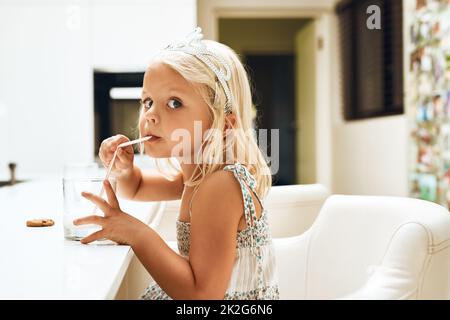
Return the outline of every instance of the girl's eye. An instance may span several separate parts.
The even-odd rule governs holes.
[[[170,99],[168,103],[168,106],[173,109],[176,109],[182,106],[182,103],[178,100],[174,99]]]
[[[149,109],[152,105],[153,103],[152,99],[148,98],[143,101],[143,105],[145,109]]]

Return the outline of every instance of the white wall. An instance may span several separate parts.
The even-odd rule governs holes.
[[[391,116],[370,120],[364,120],[345,123],[335,123],[333,127],[333,146],[334,150],[333,173],[334,182],[333,193],[354,194],[384,195],[407,196],[407,155],[406,151],[407,133],[407,122],[405,116]]]
[[[93,161],[93,68],[122,70],[143,70],[153,54],[171,42],[179,39],[192,30],[196,23],[196,0],[157,0],[153,1],[139,0],[66,0],[0,0],[0,180],[9,178],[7,163],[13,161],[18,163],[18,179],[60,173],[66,161]]]
[[[132,69],[143,70],[151,56],[171,43],[184,38],[196,25],[196,0],[94,0],[91,9],[90,29],[91,40],[90,45],[92,56],[92,65],[97,68]]]
[[[7,114],[2,121],[3,133],[0,145],[0,168],[5,174],[8,161],[18,162],[17,170],[19,179],[25,171],[37,171],[48,172],[53,170],[68,158],[80,159],[89,157],[89,150],[92,146],[92,118],[90,89],[92,85],[89,62],[88,41],[87,7],[80,4],[78,22],[71,24],[67,5],[47,1],[44,5],[30,1],[1,1],[0,7],[0,101],[6,106]]]

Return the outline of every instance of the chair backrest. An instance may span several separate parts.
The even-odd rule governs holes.
[[[273,238],[289,237],[299,235],[309,229],[318,215],[322,206],[327,198],[330,194],[326,187],[320,184],[307,184],[303,185],[273,186],[264,200],[265,206],[269,213],[269,224],[271,232]]]
[[[318,214],[323,204],[330,193],[325,187],[319,184],[309,184],[305,185],[273,186],[263,201],[264,204],[269,213],[269,222],[271,233],[274,238],[288,237],[298,235],[310,228]],[[181,204],[181,200],[165,201],[165,210],[159,221],[153,223],[157,231],[165,240],[172,241],[176,240],[176,233],[175,222],[178,216]]]
[[[450,239],[450,213],[443,207],[427,201],[409,198],[376,196],[355,196],[333,195],[327,199],[309,232],[307,239],[299,244],[299,254],[303,255],[303,265],[299,269],[298,281],[304,281],[304,296],[298,298],[317,299],[332,299],[344,297],[356,292],[368,284],[383,289],[379,293],[387,299],[404,298],[427,298],[448,295],[449,282],[448,277],[450,271],[448,266]],[[283,276],[283,265],[279,274]]]

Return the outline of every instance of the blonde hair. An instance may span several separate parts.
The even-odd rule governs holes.
[[[228,82],[232,97],[231,106],[232,112],[235,116],[235,121],[231,135],[231,139],[222,137],[224,135],[209,134],[202,143],[201,154],[196,154],[197,158],[201,156],[209,161],[199,161],[195,170],[189,180],[185,181],[185,185],[197,188],[206,176],[221,169],[225,159],[235,162],[237,160],[248,169],[255,178],[257,184],[256,191],[260,198],[264,198],[271,187],[272,181],[270,170],[253,134],[253,126],[254,110],[252,102],[251,88],[246,70],[236,53],[226,45],[210,40],[203,40],[209,50],[222,58],[231,68],[231,78]],[[185,79],[193,84],[197,84],[196,88],[208,106],[212,122],[211,129],[216,129],[222,132],[226,121],[226,116],[224,112],[224,106],[227,101],[225,93],[212,70],[205,64],[194,56],[180,51],[173,51],[163,50],[157,56],[158,60],[175,70]],[[171,158],[167,158],[169,166],[179,173],[181,169],[173,163]],[[161,169],[159,162],[155,159],[158,170],[170,180],[171,175]],[[216,66],[220,68],[220,63],[212,59]],[[202,147],[206,143],[206,148]]]

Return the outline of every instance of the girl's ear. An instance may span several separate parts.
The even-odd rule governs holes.
[[[231,129],[235,128],[236,121],[236,117],[234,113],[231,113],[225,117],[225,122],[224,131],[228,130],[226,129]]]

